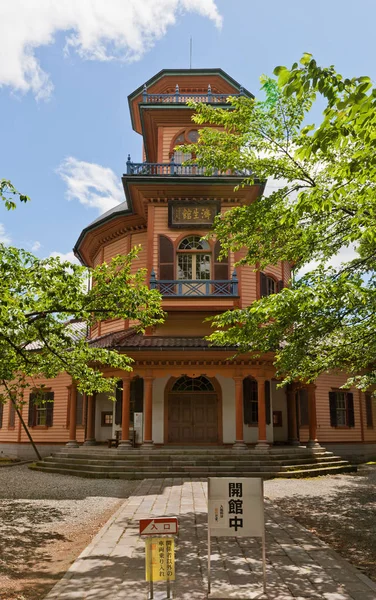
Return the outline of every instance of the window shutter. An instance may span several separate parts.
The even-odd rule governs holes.
[[[143,408],[144,386],[144,382],[143,378],[137,378],[132,380],[131,381],[131,398],[134,398],[134,412],[138,413],[143,412]]]
[[[53,403],[54,398],[54,394],[53,392],[49,392],[45,394],[45,397],[47,401],[45,406],[46,406],[47,411],[46,416],[46,424],[48,427],[52,427],[53,423],[53,417],[54,401]]]
[[[83,425],[83,395],[81,392],[77,391],[76,408],[76,424],[79,425]]]
[[[308,398],[308,393],[306,389],[300,389],[298,392],[299,405],[300,423],[301,426],[308,426],[309,424]]]
[[[330,423],[332,427],[336,427],[337,425],[337,421],[336,400],[336,392],[329,392],[329,397],[330,417]]]
[[[353,397],[353,393],[347,393],[347,408],[348,426],[351,427],[355,427],[354,405]]]
[[[372,396],[370,393],[366,393],[365,396],[366,416],[366,426],[372,428],[373,426],[373,417],[372,400]]]
[[[265,274],[261,272],[260,273],[260,297],[264,297],[267,296],[267,279]]]
[[[271,408],[270,387],[270,381],[266,379],[265,384],[265,402],[266,420],[266,424],[269,425],[271,424]]]
[[[243,419],[245,424],[252,424],[251,399],[251,381],[248,377],[243,380]]]
[[[284,287],[284,282],[283,280],[279,280],[277,283],[276,289],[277,293],[282,291],[282,290]]]
[[[115,415],[115,424],[117,425],[121,425],[122,423],[122,382],[121,380],[117,382],[116,391]]]
[[[31,427],[35,426],[36,419],[35,410],[35,404],[36,394],[32,393],[29,396],[29,401],[28,422],[28,426]]]
[[[174,249],[172,241],[167,237],[163,235],[159,235],[159,280],[174,280]]]
[[[10,427],[14,427],[15,425],[15,413],[16,415],[15,407],[12,401],[10,399],[9,402],[9,411],[8,426]]]
[[[219,257],[221,249],[221,245],[219,240],[217,240],[214,247],[214,280],[229,280],[229,270],[228,257],[224,257],[220,262]]]
[[[3,424],[3,414],[4,406],[3,402],[0,401],[0,429],[2,428]]]

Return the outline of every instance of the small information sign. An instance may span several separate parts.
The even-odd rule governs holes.
[[[146,540],[146,581],[150,582],[163,581],[175,581],[175,562],[174,539],[170,538],[153,537]]]
[[[139,521],[139,535],[176,535],[178,531],[178,522],[177,518],[173,517],[164,517],[162,518],[155,518],[143,519]]]

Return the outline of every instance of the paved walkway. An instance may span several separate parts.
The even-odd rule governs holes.
[[[205,481],[175,479],[143,480],[133,494],[112,517],[78,558],[64,577],[47,596],[45,600],[143,600],[147,598],[148,584],[144,581],[145,573],[144,542],[138,536],[138,519],[152,516],[178,516],[180,529],[176,550],[176,581],[173,588],[173,598],[177,600],[201,600],[207,597],[207,486]],[[267,595],[262,594],[261,542],[257,539],[239,538],[212,538],[212,568],[213,594],[217,598],[252,598],[280,600],[306,599],[339,600],[376,600],[376,585],[359,571],[300,525],[274,508],[270,502],[266,502]],[[158,600],[166,597],[164,583],[155,583],[154,598]]]

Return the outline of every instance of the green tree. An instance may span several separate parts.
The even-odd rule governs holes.
[[[244,309],[225,312],[214,319],[215,332],[209,338],[217,344],[238,346],[240,352],[246,351],[258,354],[273,350],[278,375],[287,383],[296,380],[313,381],[320,373],[332,370],[344,370],[349,376],[347,383],[364,389],[376,383],[376,299],[375,276],[376,240],[376,91],[368,77],[343,78],[333,67],[320,68],[310,54],[306,54],[290,68],[277,67],[274,72],[278,79],[261,77],[264,100],[251,100],[241,96],[230,99],[228,108],[220,109],[206,105],[191,104],[196,110],[193,120],[199,125],[216,125],[201,129],[198,143],[184,149],[194,151],[209,175],[218,169],[253,173],[243,179],[242,186],[252,185],[256,182],[272,182],[271,192],[262,194],[253,204],[232,209],[216,220],[214,231],[222,242],[223,253],[246,248],[246,256],[241,262],[262,269],[269,265],[288,260],[296,273],[306,273],[293,279],[290,287],[277,294],[262,298]],[[331,265],[342,248],[356,247],[356,255],[335,268]],[[310,112],[319,99],[325,106],[320,124],[310,124]]]
[[[114,257],[109,264],[104,263],[92,269],[80,266],[55,258],[40,259],[25,250],[0,245],[0,401],[13,403],[21,419],[19,408],[22,403],[25,388],[32,386],[38,377],[55,378],[59,373],[66,372],[77,382],[78,389],[89,394],[96,392],[108,392],[113,398],[116,379],[103,376],[101,367],[109,366],[128,371],[132,369],[132,358],[118,352],[92,346],[86,335],[90,327],[101,321],[116,318],[137,320],[139,330],[163,321],[164,314],[160,304],[160,293],[156,290],[149,290],[145,283],[146,270],[142,269],[133,272],[132,261],[136,258],[140,248],[133,248],[128,255]],[[29,200],[17,192],[9,181],[1,188],[19,196],[21,201]],[[5,198],[5,204],[8,209],[14,208],[15,202]],[[88,290],[87,281],[94,282]],[[79,333],[76,325],[77,321],[81,324]]]
[[[8,180],[4,179],[0,179],[0,199],[4,204],[7,210],[12,210],[16,208],[15,197],[18,197],[19,201],[25,203],[29,201],[29,197],[18,192],[12,183]]]

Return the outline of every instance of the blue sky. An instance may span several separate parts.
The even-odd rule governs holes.
[[[49,0],[2,0],[0,7],[0,120],[1,126],[0,177],[12,180],[18,189],[31,197],[32,202],[9,213],[0,207],[0,240],[32,250],[41,258],[56,252],[68,256],[82,229],[112,204],[124,200],[120,184],[128,152],[135,161],[141,160],[141,137],[131,129],[127,98],[131,92],[162,68],[189,68],[189,37],[193,37],[193,68],[220,67],[255,94],[259,92],[259,76],[263,73],[271,74],[274,67],[281,64],[289,66],[306,51],[313,53],[318,63],[324,65],[333,64],[346,76],[368,75],[375,79],[374,25],[376,16],[376,2],[372,0],[316,0],[310,3],[293,0],[265,0],[259,3],[252,0],[98,0]]]

